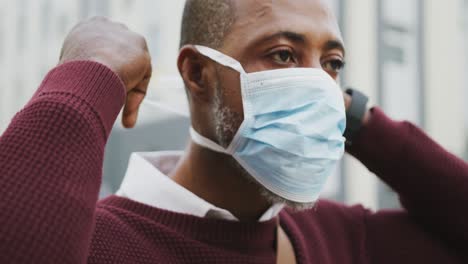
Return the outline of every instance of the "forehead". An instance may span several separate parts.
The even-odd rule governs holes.
[[[236,20],[225,40],[226,46],[235,46],[237,49],[255,41],[256,39],[283,31],[294,32],[305,36],[311,42],[334,40],[342,41],[339,28],[329,0],[233,0]]]

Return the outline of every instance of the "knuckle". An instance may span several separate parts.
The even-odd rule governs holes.
[[[121,22],[115,24],[119,25],[118,26],[124,29],[128,30],[129,29],[127,25],[123,23],[119,23]]]
[[[146,39],[141,35],[137,33],[135,33],[136,40],[142,45],[146,45]]]
[[[152,58],[149,52],[145,52],[145,59],[147,63],[148,63],[151,68],[152,64],[151,66],[152,63]]]
[[[146,38],[141,35],[139,35],[138,38],[140,44],[143,49],[147,52],[148,52],[148,43],[146,39]]]
[[[142,52],[147,52],[148,50],[148,46],[146,38],[142,35],[138,33],[132,31],[130,35],[133,44],[140,49],[141,49]]]
[[[151,69],[152,67],[152,59],[151,55],[147,52],[143,52],[145,53],[142,53],[141,58],[142,63],[146,66],[144,67]]]

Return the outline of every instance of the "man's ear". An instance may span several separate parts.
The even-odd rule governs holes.
[[[198,51],[193,45],[184,45],[180,50],[177,63],[178,69],[182,78],[183,78],[186,87],[192,98],[199,98],[203,100],[207,100],[210,93],[208,88],[209,88],[206,77],[206,73],[208,64],[208,60],[201,54]]]

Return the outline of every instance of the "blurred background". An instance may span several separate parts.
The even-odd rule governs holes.
[[[465,102],[468,94],[468,0],[331,0],[343,33],[347,48],[347,67],[341,79],[342,86],[354,86],[370,95],[372,103],[380,106],[393,118],[410,120],[419,126],[450,151],[463,158],[467,159],[468,106]],[[154,62],[155,71],[148,99],[163,102],[167,106],[163,108],[148,103],[143,106],[139,124],[134,130],[126,131],[117,123],[109,141],[104,168],[104,179],[101,198],[116,191],[124,175],[130,153],[135,151],[182,150],[187,140],[188,122],[184,90],[175,65],[178,48],[180,24],[184,0],[18,0],[14,1],[0,0],[0,133],[4,130],[14,115],[30,98],[47,72],[56,65],[62,42],[68,31],[80,20],[95,15],[103,15],[124,23],[147,38]],[[345,157],[341,167],[329,182],[325,193],[326,197],[350,204],[361,203],[372,209],[399,207],[397,196],[358,162],[350,157]]]

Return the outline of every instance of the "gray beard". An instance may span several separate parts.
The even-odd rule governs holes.
[[[218,86],[216,90],[214,105],[215,127],[216,139],[222,147],[227,148],[232,141],[243,121],[242,115],[225,106],[221,87]],[[299,203],[285,199],[275,194],[256,181],[254,177],[247,172],[233,157],[229,157],[228,162],[229,166],[236,171],[250,184],[254,184],[262,196],[271,204],[283,204],[295,210],[300,211],[310,209],[315,207],[315,203]]]

